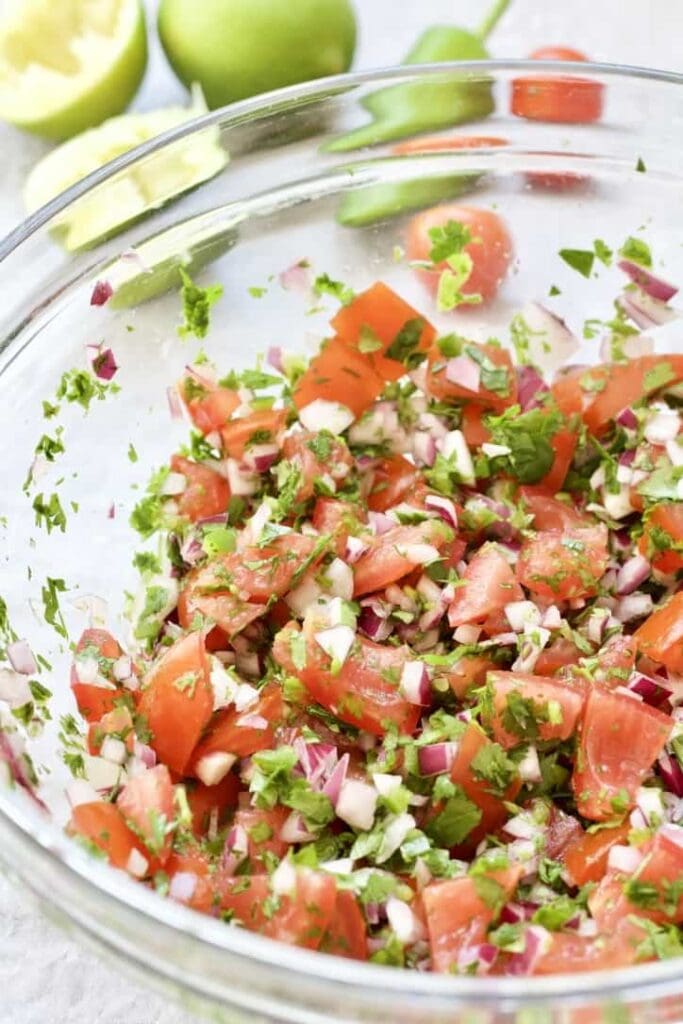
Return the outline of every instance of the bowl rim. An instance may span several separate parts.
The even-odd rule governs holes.
[[[581,1004],[593,999],[622,1001],[677,993],[682,986],[680,960],[661,961],[609,970],[531,977],[487,977],[452,976],[403,970],[389,972],[384,967],[302,949],[240,929],[233,928],[154,893],[120,872],[98,863],[64,834],[60,827],[39,817],[26,799],[9,796],[0,787],[0,831],[26,854],[26,862],[7,865],[25,884],[50,902],[52,894],[31,869],[48,862],[64,882],[64,893],[74,896],[85,886],[95,900],[101,900],[104,919],[108,906],[141,916],[150,927],[160,923],[180,938],[251,961],[257,966],[335,988],[363,986],[362,998],[372,1002],[379,996],[415,1006],[415,1001],[444,1000],[476,1006],[505,1004],[506,1011],[559,999]],[[683,87],[683,74],[635,66],[603,63],[515,60],[489,60],[387,67],[327,77],[262,94],[194,118],[133,149],[88,175],[32,214],[0,240],[0,264],[70,204],[120,172],[166,146],[217,125],[226,129],[289,108],[297,101],[309,101],[374,83],[393,84],[418,77],[429,77],[455,70],[475,77],[518,72],[567,76],[568,72],[610,80],[639,81]],[[144,948],[138,947],[132,955],[138,964],[143,962]],[[74,915],[82,931],[89,927]]]

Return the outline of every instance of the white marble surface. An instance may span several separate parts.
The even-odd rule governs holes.
[[[193,1024],[189,1015],[136,985],[69,939],[42,917],[24,893],[16,891],[0,877],[0,934],[3,943],[0,958],[0,1024]],[[597,60],[655,66],[683,72],[683,2],[674,0],[513,0],[512,7],[501,23],[490,46],[495,57],[521,57],[540,44],[560,43],[577,46]],[[361,26],[356,68],[386,65],[398,62],[423,27],[440,21],[476,25],[487,5],[483,0],[355,0]],[[47,146],[0,124],[0,235],[12,228],[21,216],[21,187],[29,168]],[[183,94],[153,40],[151,65],[135,106],[148,109],[182,99]],[[156,3],[148,2],[151,18]]]

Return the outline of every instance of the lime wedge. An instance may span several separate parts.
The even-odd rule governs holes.
[[[147,63],[147,42],[144,15],[140,0],[20,0],[12,5],[12,11],[0,24],[0,117],[26,130],[57,140],[66,139],[125,110],[139,87]]]
[[[115,233],[143,215],[220,172],[227,162],[228,155],[221,145],[219,129],[212,126],[186,140],[175,142],[127,170],[120,173],[77,201],[66,211],[52,221],[51,228],[65,247],[71,251],[87,247]],[[30,174],[24,189],[24,201],[28,212],[32,212],[104,164],[165,131],[205,113],[207,109],[200,90],[194,89],[190,108],[174,107],[152,112],[119,116],[64,143],[41,160]]]

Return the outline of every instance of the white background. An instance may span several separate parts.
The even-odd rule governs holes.
[[[24,893],[16,892],[0,877],[0,1024],[192,1024],[191,1017],[134,985],[65,936],[39,914]],[[514,0],[510,10],[501,22],[489,48],[496,57],[524,57],[538,45],[558,43],[577,47],[596,60],[653,66],[683,72],[683,2],[677,0]],[[361,29],[355,67],[384,66],[399,62],[421,30],[429,24],[451,22],[476,27],[487,7],[485,0],[355,0]],[[0,235],[6,232],[22,217],[21,186],[33,162],[48,148],[40,141],[24,136],[7,126],[0,125]],[[182,100],[184,94],[165,63],[151,31],[151,65],[135,106],[145,110]],[[156,3],[147,1],[152,21]]]

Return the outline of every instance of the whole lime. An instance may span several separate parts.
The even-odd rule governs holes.
[[[167,56],[176,73],[185,84],[200,83],[209,106],[214,108],[276,88],[345,71],[352,62],[356,37],[355,15],[349,0],[194,0],[161,0],[158,23],[160,37]]]

